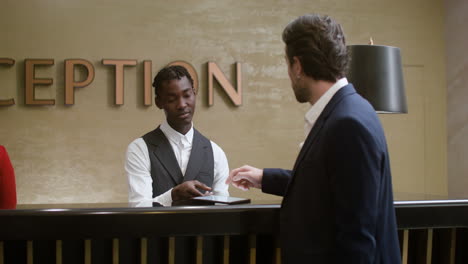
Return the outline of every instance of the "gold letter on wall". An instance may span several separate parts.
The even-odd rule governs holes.
[[[10,66],[14,65],[15,61],[13,59],[5,58],[0,58],[0,65],[6,65]],[[0,99],[0,106],[10,106],[15,104],[15,103],[14,99]]]
[[[145,60],[144,63],[144,105],[147,106],[151,106],[152,104],[152,89],[151,91],[152,83],[152,61]]]
[[[176,65],[184,67],[189,73],[193,80],[193,87],[195,91],[195,93],[198,93],[198,76],[196,71],[194,67],[190,64],[184,61],[174,61],[167,65],[170,66]]]
[[[45,78],[35,78],[35,65],[54,65],[54,59],[26,59],[25,62],[25,105],[55,105],[55,99],[45,100],[36,100],[35,97],[35,88],[34,90],[35,85],[50,85],[53,83],[53,79]]]
[[[242,88],[241,67],[241,63],[236,62],[237,88],[237,92],[219,68],[214,62],[208,62],[208,102],[209,106],[213,105],[213,77],[215,78],[234,104],[234,105],[239,106],[242,104]]]
[[[124,101],[124,66],[134,66],[137,64],[137,60],[121,60],[103,59],[102,62],[105,65],[115,65],[115,104],[118,105],[123,105]]]
[[[65,60],[65,105],[74,105],[74,88],[76,87],[80,88],[88,86],[94,79],[95,73],[93,65],[89,61],[81,59],[71,59],[69,60]],[[75,82],[75,65],[81,65],[85,67],[87,71],[87,76],[85,80],[80,82]]]

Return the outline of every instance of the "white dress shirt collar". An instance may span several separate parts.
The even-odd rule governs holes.
[[[305,119],[307,123],[311,124],[313,126],[318,117],[331,99],[339,89],[340,89],[348,84],[348,82],[346,78],[341,78],[343,79],[340,79],[325,92],[319,99],[316,103],[311,106],[311,107],[305,115]]]
[[[305,137],[307,137],[314,125],[316,121],[324,109],[331,99],[336,93],[337,91],[348,84],[347,78],[341,78],[326,91],[319,99],[316,103],[312,105],[305,115],[305,122],[304,129]],[[300,145],[302,148],[303,142]]]
[[[190,129],[185,135],[184,135],[175,130],[168,124],[167,120],[164,120],[160,126],[160,128],[165,135],[168,139],[170,141],[176,145],[183,144],[184,147],[189,146],[191,146],[193,141],[193,122]]]

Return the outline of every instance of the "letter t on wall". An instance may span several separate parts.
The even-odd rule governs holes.
[[[115,104],[118,105],[123,105],[124,103],[124,66],[134,66],[137,64],[137,60],[121,60],[103,59],[102,62],[105,65],[114,65],[115,67]]]

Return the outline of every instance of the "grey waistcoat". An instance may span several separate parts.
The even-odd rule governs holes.
[[[184,181],[197,180],[212,188],[214,177],[214,163],[213,152],[210,140],[209,140],[194,129],[192,148],[184,177],[179,166],[172,148],[168,140],[159,127],[158,128],[146,134],[142,137],[148,148],[151,165],[151,176],[153,181],[152,185],[153,189],[153,198],[160,195]]]

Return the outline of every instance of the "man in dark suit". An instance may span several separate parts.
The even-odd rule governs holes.
[[[283,31],[288,72],[297,101],[302,102],[309,102],[312,106],[305,116],[308,134],[292,171],[280,169],[259,169],[248,166],[243,166],[232,171],[227,181],[239,188],[246,190],[252,187],[261,188],[263,192],[284,196],[281,208],[280,221],[280,234],[283,263],[364,263],[397,264],[401,262],[394,209],[389,158],[384,133],[379,120],[372,106],[356,92],[352,85],[347,82],[345,75],[348,59],[344,35],[340,25],[328,16],[312,15],[305,15],[291,22]]]

